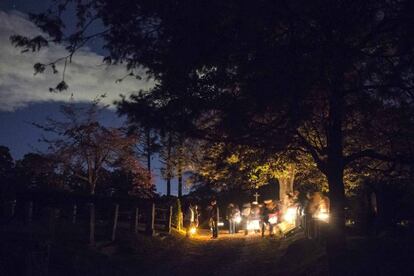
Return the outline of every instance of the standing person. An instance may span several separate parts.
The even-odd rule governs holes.
[[[212,237],[213,239],[218,237],[218,224],[219,210],[217,204],[217,202],[214,198],[211,202],[210,207],[210,215],[209,213],[211,229],[212,233]]]
[[[242,219],[244,227],[244,231],[245,235],[248,235],[248,225],[249,219],[251,208],[251,207],[250,203],[247,203],[243,205],[242,215]]]
[[[233,203],[230,203],[227,208],[226,215],[226,219],[228,220],[229,226],[229,234],[234,234],[235,232],[235,225],[234,210],[235,208]]]
[[[234,224],[234,229],[233,233],[238,233],[238,229],[237,224],[239,224],[241,221],[241,215],[240,210],[237,204],[235,204],[234,207],[232,216]]]
[[[266,236],[265,235],[266,226],[269,225],[270,231],[270,235],[273,231],[269,222],[269,216],[271,212],[270,207],[271,209],[271,200],[266,200],[268,201],[264,201],[264,204],[263,209],[261,213],[261,223],[262,237]]]

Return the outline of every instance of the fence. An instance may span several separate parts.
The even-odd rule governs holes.
[[[48,225],[48,229],[51,235],[55,236],[58,225],[70,228],[77,228],[88,229],[90,244],[94,245],[97,238],[103,240],[116,240],[118,229],[128,230],[133,233],[143,232],[152,235],[158,232],[171,233],[173,211],[171,200],[160,200],[140,199],[129,197],[118,198],[114,197],[104,197],[62,194],[47,194],[21,194],[16,199],[4,202],[2,207],[1,222],[4,225],[21,224],[27,227],[31,227],[36,224],[45,226]],[[100,230],[97,235],[96,227]],[[86,221],[89,226],[85,226]]]

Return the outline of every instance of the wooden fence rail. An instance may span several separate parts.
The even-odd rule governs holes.
[[[111,229],[109,240],[114,241],[117,239],[117,233],[122,227],[127,229],[137,235],[143,228],[145,233],[153,235],[160,231],[170,233],[172,226],[173,207],[171,201],[168,202],[131,199],[125,200],[118,198],[108,198],[76,197],[60,197],[61,201],[54,197],[48,197],[43,196],[37,197],[24,196],[3,204],[2,222],[9,218],[14,218],[8,223],[13,224],[19,223],[22,218],[26,225],[31,226],[36,224],[42,226],[42,218],[46,217],[48,222],[47,228],[53,237],[60,238],[53,233],[60,230],[55,225],[68,223],[73,226],[67,227],[60,231],[70,231],[67,229],[79,229],[85,227],[85,221],[89,225],[88,230],[90,245],[95,245],[97,236],[102,240],[102,235],[96,236],[96,231],[102,228],[103,225]],[[108,205],[108,201],[113,203]]]

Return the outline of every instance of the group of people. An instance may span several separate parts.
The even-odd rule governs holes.
[[[251,203],[247,203],[242,206],[242,210],[240,210],[237,204],[231,203],[227,206],[226,218],[228,222],[229,230],[229,234],[233,234],[238,233],[239,230],[244,230],[245,236],[252,230],[256,232],[262,232],[263,237],[267,228],[271,236],[274,233],[273,228],[276,223],[281,220],[281,209],[279,205],[275,202],[271,200],[266,200],[263,204],[259,204],[256,202]]]
[[[300,204],[298,198],[298,193],[288,193],[281,201],[265,200],[262,205],[257,202],[243,204],[241,210],[236,203],[229,203],[226,210],[225,217],[228,222],[228,228],[229,234],[234,234],[243,229],[246,236],[251,230],[265,235],[266,230],[269,230],[269,236],[274,235],[276,229],[282,230],[278,228],[287,226],[294,227],[301,225],[306,230],[311,231],[312,227],[310,224],[317,210],[329,210],[329,203],[325,204],[326,200],[320,193],[316,193],[308,194],[304,202]],[[199,227],[199,207],[190,201],[184,211],[184,226],[186,230],[187,236],[191,235],[191,229]],[[208,219],[211,232],[213,238],[218,238],[219,219],[220,217],[217,202],[214,198],[207,208]],[[308,236],[313,236],[310,232]]]

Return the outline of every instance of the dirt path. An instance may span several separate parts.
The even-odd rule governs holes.
[[[152,270],[152,275],[166,275],[165,272],[169,270],[168,275],[253,275],[274,275],[278,261],[283,252],[283,241],[271,238],[262,238],[258,235],[251,235],[246,237],[241,234],[233,236],[222,235],[216,240],[210,240],[202,236],[183,243],[184,247],[179,256],[173,258],[159,266],[157,270]]]

